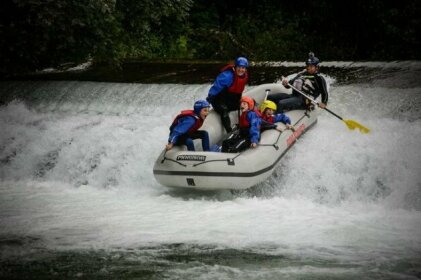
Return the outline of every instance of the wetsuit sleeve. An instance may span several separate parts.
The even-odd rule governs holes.
[[[195,120],[194,117],[188,116],[184,116],[186,117],[183,117],[178,120],[178,123],[170,133],[169,140],[168,138],[168,143],[173,143],[174,145],[177,141],[178,137],[182,135],[187,133],[191,127],[195,124]]]
[[[281,122],[285,124],[291,124],[291,120],[290,119],[287,115],[283,114],[278,114],[274,115],[274,122]]]
[[[328,94],[327,85],[325,79],[321,75],[317,75],[318,82],[321,88],[320,87],[321,93],[321,102],[325,104],[329,103],[328,102]]]
[[[258,143],[260,138],[260,132],[261,118],[257,116],[255,112],[252,111],[248,113],[247,117],[250,124],[249,132],[250,138],[250,142],[253,143]]]
[[[221,73],[217,76],[217,77],[210,89],[208,95],[208,97],[213,98],[215,97],[221,92],[225,89],[230,87],[232,85],[234,78],[232,71],[225,71]]]

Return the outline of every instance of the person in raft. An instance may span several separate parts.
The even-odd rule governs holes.
[[[262,131],[264,130],[271,129],[275,129],[281,132],[283,131],[283,129],[281,125],[276,125],[276,123],[281,122],[285,125],[286,129],[293,129],[293,126],[291,125],[291,121],[289,117],[283,113],[279,114],[274,114],[274,113],[277,109],[277,107],[275,103],[269,100],[265,100],[260,106],[259,110],[260,109],[262,121]]]
[[[183,110],[180,114],[176,116],[172,123],[170,127],[170,133],[167,146],[166,147],[167,151],[172,149],[174,145],[186,145],[189,151],[195,151],[194,143],[193,140],[201,138],[203,151],[209,151],[209,137],[208,132],[203,130],[199,130],[203,123],[209,112],[210,104],[205,100],[199,100],[194,103],[194,110]]]
[[[228,139],[224,140],[222,144],[222,152],[226,152],[230,153],[240,152],[250,147],[253,148],[257,147],[257,145],[260,139],[260,129],[262,118],[261,120],[260,114],[255,108],[255,103],[253,99],[247,96],[241,98],[240,108],[242,113],[241,113],[239,121],[239,133],[230,135]]]
[[[291,85],[315,99],[317,99],[321,94],[321,102],[317,105],[322,109],[326,107],[328,100],[328,93],[326,81],[319,71],[320,69],[320,60],[315,56],[313,52],[310,52],[308,58],[305,63],[306,65],[306,69],[290,80],[284,79],[283,78],[282,83],[287,89]],[[281,113],[285,111],[299,109],[308,109],[312,107],[311,102],[297,91],[293,90],[291,94],[281,93],[269,94],[268,99],[276,103],[278,108],[276,113]]]
[[[227,132],[228,134],[232,131],[230,118],[229,117],[229,112],[232,111],[239,110],[240,99],[248,81],[248,77],[247,68],[249,64],[247,58],[243,57],[237,57],[234,65],[230,64],[227,65],[221,69],[221,73],[217,76],[213,84],[209,90],[206,100],[211,103],[213,108],[221,117],[222,124]]]

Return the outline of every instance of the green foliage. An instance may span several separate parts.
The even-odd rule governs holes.
[[[292,1],[268,0],[230,1],[220,0],[35,0],[3,0],[0,12],[0,47],[1,75],[26,72],[47,67],[55,67],[68,63],[79,63],[91,58],[96,62],[117,65],[124,59],[131,58],[166,59],[213,59],[228,60],[240,55],[245,55],[254,60],[303,60],[309,50],[314,51],[323,60],[371,60],[420,59],[420,54],[421,6],[416,0],[387,1],[375,0],[358,0],[347,2],[322,0],[314,1],[310,0]]]
[[[17,72],[32,70],[50,66],[57,66],[69,62],[79,63],[90,57],[99,58],[118,56],[119,45],[114,45],[120,29],[114,15],[114,0],[93,0],[89,1],[75,0],[71,1],[61,0],[51,0],[47,1],[37,0],[5,0],[6,7],[1,14],[1,35],[3,39],[0,47],[2,63],[6,71]]]
[[[189,14],[189,10],[192,4],[192,0],[163,0],[159,1],[151,0],[121,0],[117,2],[117,9],[121,17],[121,23],[125,33],[124,44],[128,46],[130,51],[127,53],[127,57],[165,58],[174,56],[181,56],[177,53],[178,45],[177,40],[182,40],[182,34],[184,34],[187,27],[184,23]],[[187,52],[181,48],[181,52]]]

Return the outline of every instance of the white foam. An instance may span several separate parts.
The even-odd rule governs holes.
[[[40,238],[45,246],[55,248],[104,248],[117,247],[132,248],[138,246],[173,243],[214,244],[236,248],[250,247],[263,248],[275,248],[275,253],[297,254],[350,259],[374,258],[387,252],[392,256],[417,253],[421,247],[421,201],[412,198],[420,196],[420,151],[421,120],[409,120],[398,110],[394,111],[386,100],[375,98],[377,106],[372,106],[370,92],[357,86],[332,86],[331,108],[346,118],[352,118],[373,129],[371,134],[365,135],[355,131],[349,131],[341,121],[325,112],[320,112],[318,124],[300,139],[282,161],[274,176],[259,187],[234,195],[228,192],[214,193],[176,192],[161,186],[154,180],[152,172],[153,163],[166,142],[170,121],[179,111],[190,107],[194,100],[205,96],[210,85],[151,85],[84,83],[76,83],[74,92],[67,91],[68,83],[52,84],[48,89],[59,95],[43,101],[47,103],[28,108],[23,102],[17,101],[0,108],[0,120],[4,132],[0,136],[1,181],[0,186],[0,236],[35,236]],[[417,95],[412,89],[401,89],[397,93],[410,99]],[[83,101],[83,93],[102,91],[106,94],[87,97],[87,105]]]
[[[421,69],[421,61],[411,60],[406,61],[374,61],[364,62],[342,61],[321,61],[320,65],[323,67],[351,68],[355,68],[360,67],[369,68],[392,69],[390,68],[403,69],[408,69],[417,70]],[[256,66],[279,67],[304,67],[305,63],[303,62],[279,61],[264,61],[252,63]]]

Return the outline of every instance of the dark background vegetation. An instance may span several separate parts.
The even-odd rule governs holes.
[[[310,49],[323,60],[417,60],[421,58],[420,51],[421,9],[419,0],[403,0],[399,1],[377,0],[334,1],[320,0],[314,1],[245,0],[239,1],[217,0],[2,0],[0,15],[0,76],[24,73],[49,67],[64,67],[91,60],[98,65],[109,65],[117,67],[124,61],[142,60],[157,61],[192,60],[221,61],[233,59],[236,55],[244,55],[255,61],[274,60],[303,60]]]

